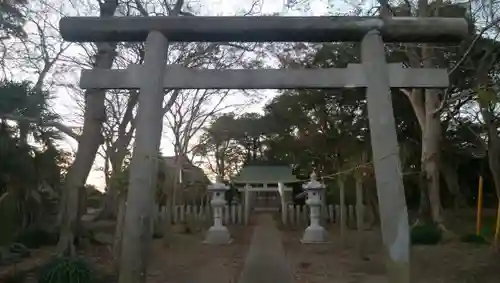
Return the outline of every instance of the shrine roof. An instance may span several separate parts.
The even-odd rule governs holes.
[[[245,165],[240,171],[237,175],[232,178],[232,183],[239,184],[253,184],[257,183],[262,184],[270,184],[282,182],[285,183],[297,182],[301,180],[298,179],[293,175],[291,166],[275,165]]]

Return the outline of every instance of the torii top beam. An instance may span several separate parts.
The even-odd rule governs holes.
[[[122,41],[135,42],[145,41],[149,31],[156,30],[162,32],[170,41],[181,42],[305,42],[360,41],[367,32],[377,28],[381,33],[385,42],[458,42],[464,39],[468,32],[468,25],[464,18],[447,18],[431,17],[427,18],[409,17],[395,17],[391,18],[342,16],[302,17],[265,16],[251,17],[224,16],[210,17],[168,17],[164,16],[148,17],[126,17],[105,18],[97,17],[65,17],[60,20],[60,33],[65,40],[76,42],[118,42]]]

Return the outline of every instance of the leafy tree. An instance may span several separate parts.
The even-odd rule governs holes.
[[[23,28],[24,20],[24,16],[20,9],[20,7],[26,4],[28,0],[16,0],[12,1],[0,1],[0,37],[2,40],[10,37],[11,36],[22,37],[27,36]]]
[[[7,81],[2,81],[0,85],[0,136],[0,195],[10,195],[8,199],[16,204],[17,209],[13,215],[3,215],[3,217],[9,217],[17,219],[18,227],[12,227],[12,231],[18,231],[33,226],[44,226],[48,223],[55,224],[61,185],[63,181],[63,175],[68,162],[68,154],[58,149],[54,143],[59,137],[52,129],[40,126],[45,122],[49,123],[57,117],[46,107],[49,99],[48,93],[34,94],[30,85],[25,82],[20,83]],[[26,128],[20,121],[30,121],[34,119],[42,123],[29,123]]]

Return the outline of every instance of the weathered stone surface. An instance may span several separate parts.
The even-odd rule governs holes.
[[[147,264],[146,260],[152,239],[153,213],[155,191],[157,187],[158,157],[162,132],[163,118],[162,105],[163,107],[164,90],[162,86],[162,82],[169,43],[161,33],[152,31],[149,35],[145,45],[144,71],[148,74],[141,83],[136,120],[137,122],[135,144],[130,165],[130,172],[127,199],[127,206],[124,223],[119,278],[118,282],[125,283],[145,282]]]
[[[228,70],[198,69],[188,68],[177,65],[170,65],[166,67],[163,85],[165,89],[319,89],[367,87],[367,81],[366,76],[360,64],[349,64],[347,68],[309,69],[268,69],[248,70],[238,69]],[[84,89],[94,88],[111,89],[138,89],[145,73],[141,65],[132,65],[127,69],[110,70],[104,69],[83,70],[80,81],[80,87]],[[402,68],[400,64],[388,64],[389,80],[391,87],[399,88],[403,87],[424,88],[430,88],[447,87],[449,83],[448,75],[446,69],[426,68],[417,69]]]
[[[360,41],[365,33],[373,29],[380,29],[385,42],[457,42],[463,40],[467,34],[468,28],[465,19],[457,18],[445,18],[431,17],[427,18],[405,17],[396,17],[382,20],[378,17],[329,16],[317,17],[286,17],[276,16],[242,17],[233,16],[229,17],[120,17],[110,18],[88,17],[70,17],[62,18],[60,22],[60,33],[65,40],[78,42],[95,41],[129,41],[133,42],[144,41],[150,31],[155,30],[162,32],[170,41],[187,42],[197,41],[214,42],[229,42],[233,41],[248,42],[320,42],[343,41]]]
[[[368,79],[367,96],[367,103],[373,159],[380,214],[383,242],[388,258],[388,282],[410,283],[409,264],[409,230],[408,217],[399,151],[396,129],[396,124],[393,112],[392,100],[390,90],[389,77],[387,73],[382,71],[387,68],[385,56],[384,45],[378,32],[373,30],[365,36],[362,42],[361,55],[364,69]]]
[[[326,186],[322,183],[317,181],[315,172],[313,172],[310,177],[310,181],[302,186],[307,193],[307,199],[306,203],[310,209],[310,225],[306,228],[302,238],[301,242],[305,244],[311,244],[326,243],[327,239],[327,233],[325,229],[321,226],[320,221],[320,211],[322,203],[321,198],[322,193]]]
[[[232,240],[228,229],[224,226],[222,221],[223,213],[223,208],[226,204],[225,196],[225,192],[230,189],[226,184],[222,183],[221,179],[218,175],[216,181],[214,184],[208,186],[208,190],[212,195],[211,205],[213,212],[213,216],[214,220],[213,224],[207,232],[206,237],[204,243],[209,244],[215,245],[228,244],[232,242]]]
[[[205,239],[203,243],[213,245],[221,245],[230,244],[232,241],[231,236],[227,228],[228,227],[222,226],[219,227],[215,226],[211,226],[207,232]]]

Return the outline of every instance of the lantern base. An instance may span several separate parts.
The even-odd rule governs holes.
[[[223,245],[230,244],[232,241],[231,236],[228,230],[225,226],[212,226],[207,232],[205,239],[203,242],[204,244],[217,245]]]
[[[328,243],[327,238],[327,233],[325,229],[321,226],[310,226],[305,229],[305,230],[304,234],[301,240],[301,243],[306,244],[315,244]]]

